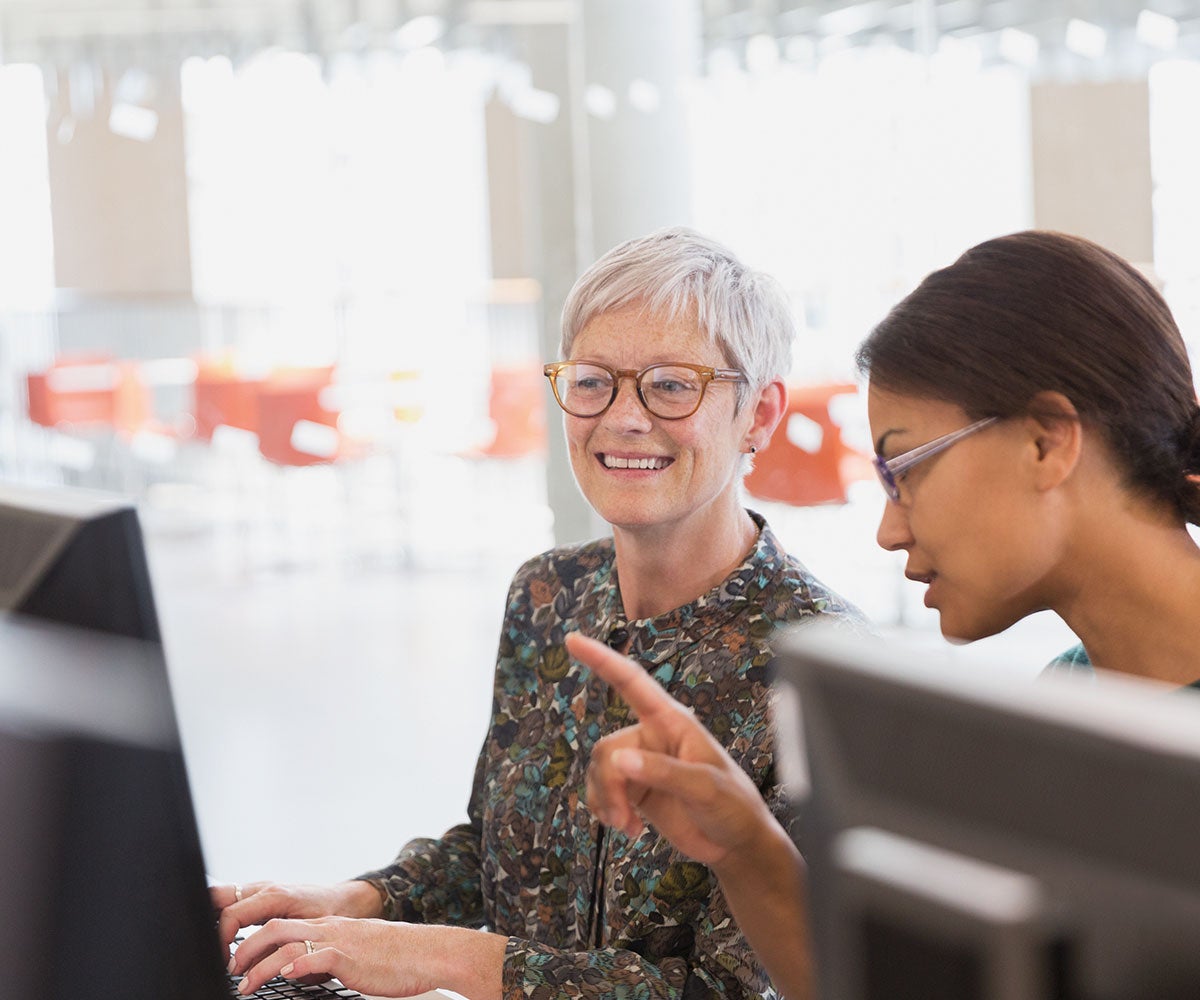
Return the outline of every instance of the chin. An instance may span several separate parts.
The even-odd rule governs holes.
[[[940,612],[940,629],[944,638],[953,644],[962,645],[993,636],[1003,631],[1013,624],[1013,621],[964,620],[953,615],[947,615],[944,611]]]

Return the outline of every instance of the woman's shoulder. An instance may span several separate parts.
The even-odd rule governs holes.
[[[1093,673],[1093,666],[1083,644],[1079,643],[1058,655],[1043,668],[1040,676],[1089,673]]]
[[[779,597],[774,603],[780,606],[781,617],[790,617],[813,613],[835,615],[854,623],[867,624],[867,618],[858,607],[814,575],[800,559],[785,550],[765,521],[762,526],[759,549],[763,559],[763,567],[767,570]],[[784,613],[784,603],[791,605],[791,614]]]
[[[602,538],[583,542],[560,545],[531,557],[520,566],[514,575],[513,586],[526,586],[533,581],[555,581],[556,585],[577,580],[587,575],[609,574],[614,558],[614,547],[612,538]]]

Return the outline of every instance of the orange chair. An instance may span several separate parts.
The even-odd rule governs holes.
[[[210,442],[216,427],[223,425],[254,432],[258,432],[258,413],[257,394],[261,379],[244,377],[236,373],[231,365],[199,362],[193,389],[193,415],[195,422],[195,437]]]
[[[495,434],[491,442],[478,451],[481,456],[510,458],[545,452],[547,447],[547,436],[543,377],[540,364],[532,363],[528,365],[494,368],[491,375],[489,403],[489,416],[495,428]]]
[[[151,413],[151,393],[140,376],[137,365],[131,362],[118,362],[106,357],[59,358],[47,371],[30,373],[26,377],[28,415],[34,423],[48,427],[64,425],[105,425],[125,434],[132,434],[145,424]]]
[[[332,462],[345,456],[345,444],[337,430],[338,413],[322,405],[321,395],[332,383],[332,366],[308,369],[285,369],[275,372],[256,387],[256,416],[260,453],[270,461],[281,465],[306,466]],[[321,433],[323,428],[329,428],[329,433]]]
[[[790,388],[788,409],[767,446],[757,454],[753,469],[744,482],[747,492],[756,498],[799,506],[846,502],[847,483],[870,474],[863,457],[844,443],[840,427],[834,422],[830,413],[830,403],[836,396],[857,393],[854,383],[829,383],[817,385]],[[794,417],[812,422],[813,438],[820,438],[810,447],[790,424]]]

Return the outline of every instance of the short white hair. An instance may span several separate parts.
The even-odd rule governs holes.
[[[562,314],[561,357],[569,358],[575,338],[594,317],[642,300],[648,313],[664,313],[673,318],[695,306],[700,329],[719,347],[729,364],[746,374],[751,392],[789,374],[796,328],[785,292],[773,277],[746,267],[724,246],[688,228],[672,226],[623,243],[608,251],[579,277],[568,296]]]

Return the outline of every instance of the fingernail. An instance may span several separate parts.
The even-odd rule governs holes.
[[[243,979],[238,987],[238,992],[243,995],[247,995],[251,992],[250,987],[249,979]]]
[[[643,758],[641,753],[631,749],[622,748],[614,751],[612,758],[614,765],[629,776],[635,776],[641,773],[643,765]]]
[[[231,956],[231,957],[227,966],[227,971],[230,975],[233,973],[236,965],[236,957]]]
[[[280,975],[286,978],[290,976],[294,969],[294,963],[289,963],[280,970]]]

